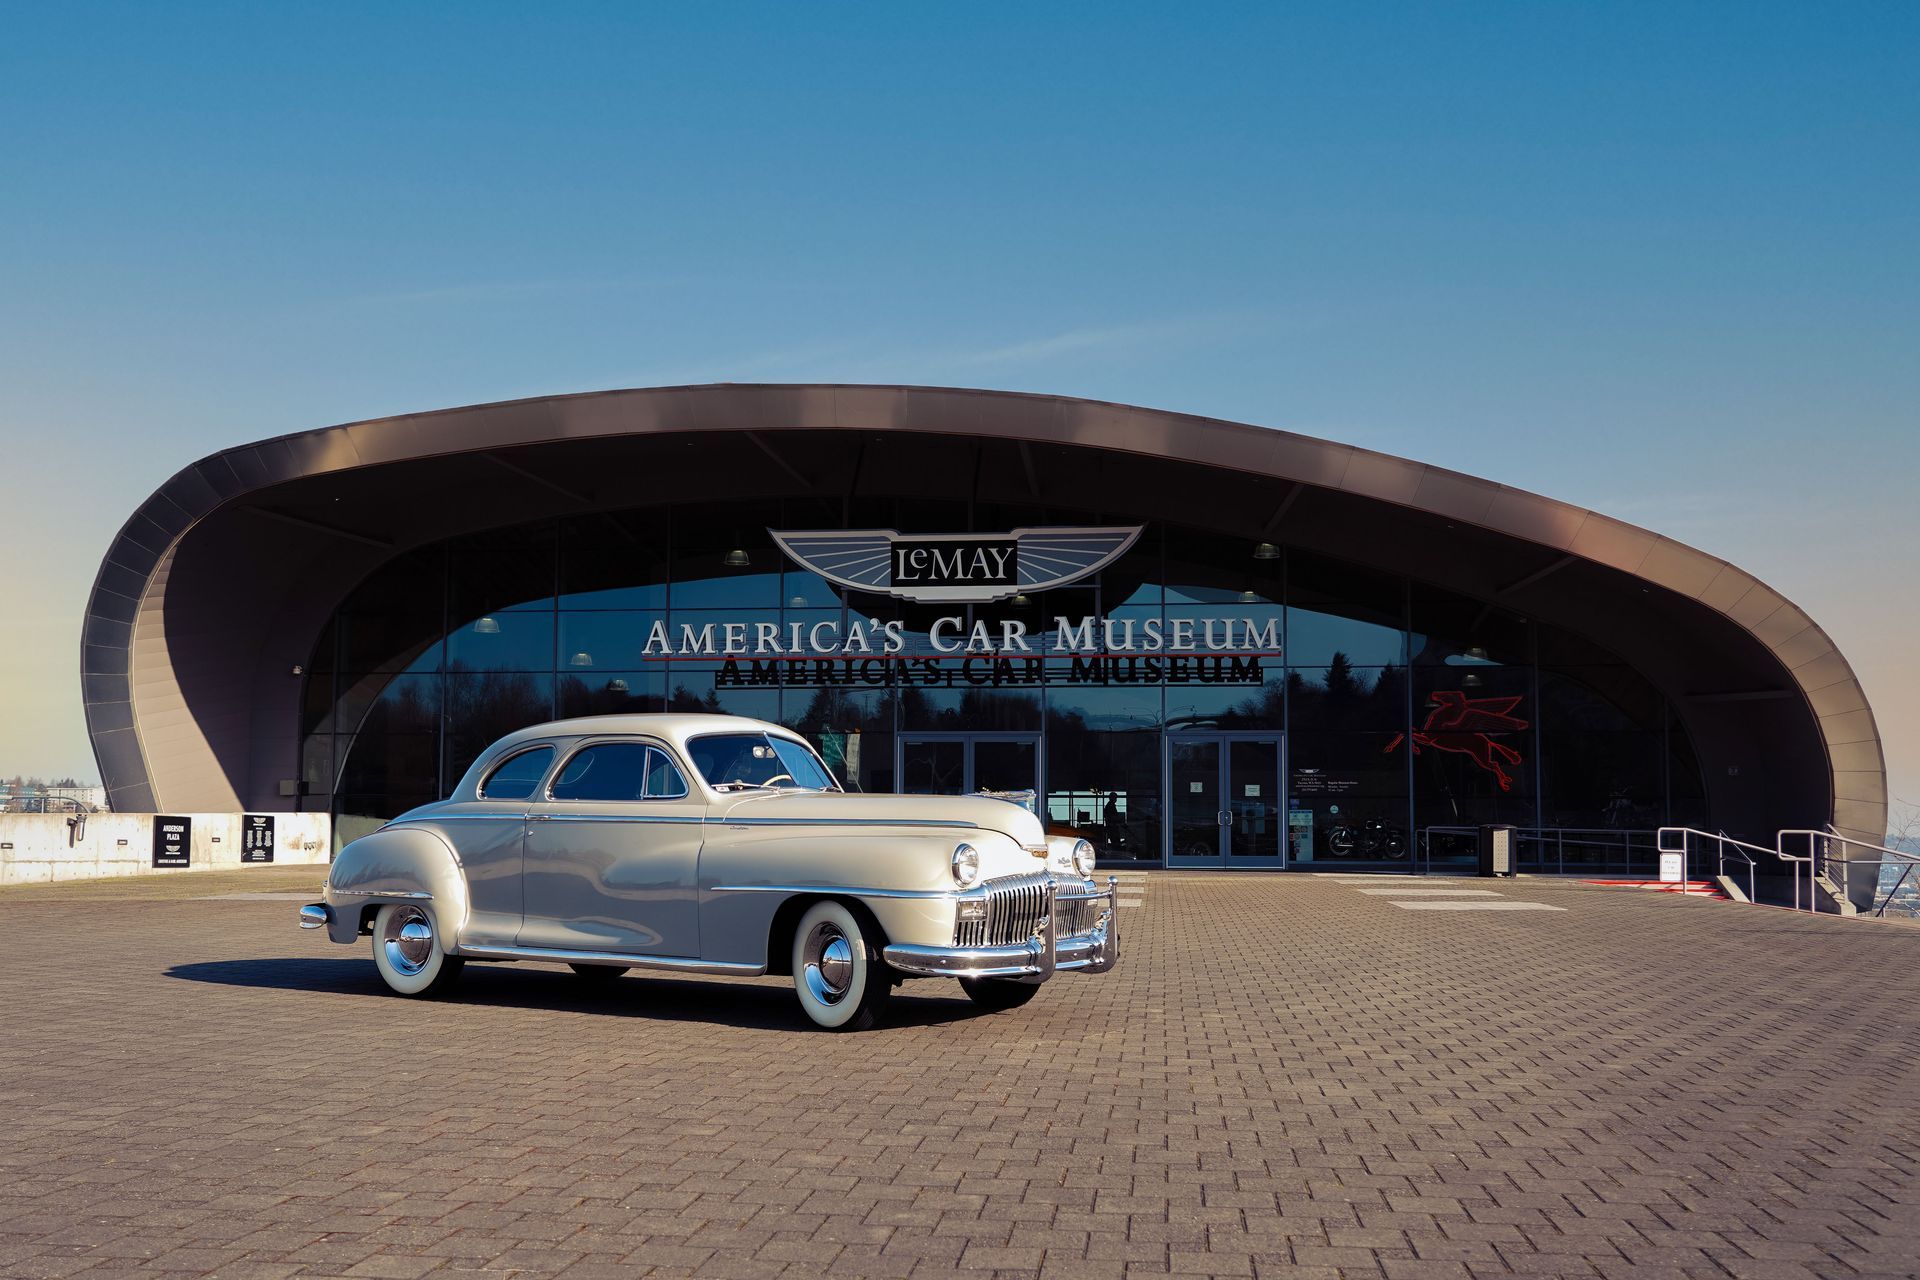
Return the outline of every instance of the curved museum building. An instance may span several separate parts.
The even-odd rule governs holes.
[[[1032,789],[1043,812],[1094,839],[1104,858],[1181,866],[1308,867],[1465,856],[1481,823],[1521,827],[1523,859],[1588,867],[1645,861],[1655,826],[1683,823],[1763,840],[1782,827],[1824,826],[1876,843],[1885,832],[1885,776],[1875,721],[1850,667],[1817,622],[1741,569],[1647,530],[1495,482],[1279,430],[1063,397],[912,387],[712,385],[550,397],[348,424],[240,446],[189,465],[132,514],[92,589],[82,648],[86,709],[97,760],[117,810],[332,812],[340,839],[446,792],[482,748],[508,730],[561,715],[710,708],[783,722],[809,735],[851,787],[918,792]]]

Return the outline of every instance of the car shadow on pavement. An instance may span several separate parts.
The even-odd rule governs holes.
[[[567,971],[544,967],[469,963],[456,988],[436,1005],[472,1005],[704,1023],[759,1029],[800,1030],[814,1027],[798,1006],[788,981],[750,983],[630,974],[593,986]],[[179,964],[164,971],[167,977],[206,984],[401,999],[388,990],[369,960],[285,957]],[[962,996],[957,985],[930,979],[907,983],[895,993],[880,1029],[938,1026],[989,1015]]]

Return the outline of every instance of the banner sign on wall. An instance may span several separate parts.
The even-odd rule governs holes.
[[[275,835],[275,818],[271,815],[242,815],[242,838],[240,859],[242,863],[271,863],[274,859]]]
[[[727,660],[715,677],[715,688],[785,687],[792,688],[914,686],[934,688],[1051,686],[1055,685],[1196,684],[1261,685],[1267,676],[1257,654],[1181,655],[1163,657],[1103,656],[1050,661],[1046,657],[1012,658],[1000,656],[839,659]]]
[[[156,868],[185,868],[190,865],[191,849],[191,818],[155,815],[152,820],[152,852],[151,867]]]

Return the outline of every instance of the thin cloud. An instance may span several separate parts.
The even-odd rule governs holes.
[[[650,283],[642,280],[595,277],[591,278],[569,278],[481,281],[412,290],[354,295],[336,300],[332,305],[341,308],[393,307],[516,300],[529,297],[580,294],[637,289]]]
[[[1203,316],[1152,323],[1080,328],[1011,344],[977,350],[950,353],[935,361],[958,367],[996,366],[1039,363],[1068,356],[1132,350],[1151,345],[1160,347],[1208,341],[1231,333],[1245,334],[1255,327],[1242,318]]]

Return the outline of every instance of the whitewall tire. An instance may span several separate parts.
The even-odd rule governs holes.
[[[420,997],[433,997],[445,994],[457,979],[464,965],[463,958],[446,955],[429,909],[423,904],[400,903],[381,906],[373,925],[373,948],[376,967],[388,987],[397,994]]]
[[[791,959],[795,992],[804,1011],[815,1024],[829,1030],[862,1031],[876,1025],[892,991],[892,976],[880,956],[881,939],[849,907],[834,901],[821,901],[808,908],[796,928]]]

